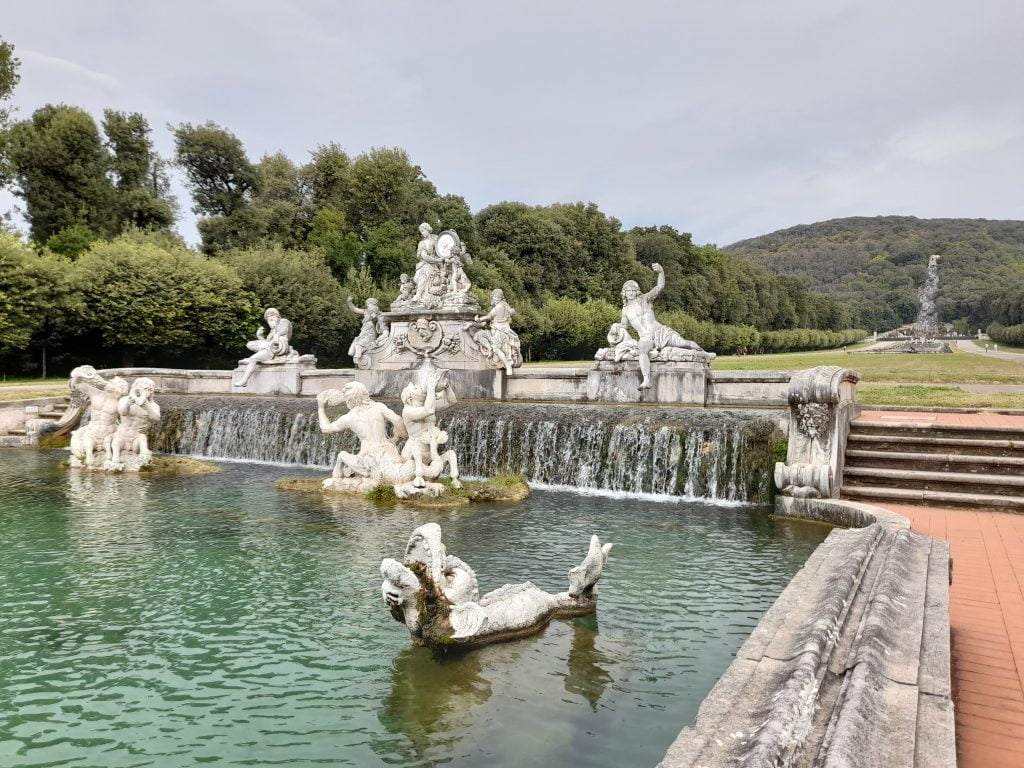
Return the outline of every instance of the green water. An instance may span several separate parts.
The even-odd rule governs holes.
[[[374,506],[364,501],[278,492],[272,481],[302,470],[227,463],[219,476],[173,479],[89,475],[60,468],[61,454],[0,452],[0,766],[193,766],[197,764],[375,766],[654,766],[697,708],[760,617],[827,532],[823,527],[768,519],[765,509],[537,492],[523,504],[443,511]],[[405,628],[391,619],[380,598],[380,558],[400,557],[411,529],[430,520],[440,523],[448,549],[475,568],[484,591],[528,578],[551,592],[566,589],[565,573],[584,556],[591,532],[616,544],[603,579],[598,616],[554,623],[535,637],[441,659],[411,645]]]

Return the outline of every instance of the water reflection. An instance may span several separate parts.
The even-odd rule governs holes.
[[[564,681],[565,691],[582,697],[589,703],[592,710],[596,712],[598,702],[613,679],[608,670],[616,661],[596,648],[596,642],[598,635],[597,615],[576,618],[572,622],[572,641],[568,656],[568,673]]]

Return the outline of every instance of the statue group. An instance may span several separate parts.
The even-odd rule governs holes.
[[[72,432],[70,438],[71,466],[112,471],[137,471],[151,462],[152,454],[148,446],[147,429],[160,420],[160,407],[153,399],[155,384],[151,379],[144,377],[137,378],[130,384],[125,379],[116,376],[108,380],[103,379],[91,365],[77,367],[72,371],[69,386],[73,394],[88,401],[89,410],[88,423]]]
[[[261,327],[257,329],[255,339],[246,343],[247,349],[251,351],[251,355],[239,361],[239,369],[242,374],[240,379],[233,384],[240,388],[246,388],[253,377],[261,367],[283,367],[286,363],[294,366],[311,367],[315,366],[316,358],[311,355],[302,355],[291,346],[293,327],[291,321],[283,317],[278,309],[272,307],[265,310],[264,317],[269,333]]]
[[[401,393],[402,413],[398,415],[386,405],[371,399],[364,384],[352,381],[340,390],[326,390],[317,396],[319,425],[323,433],[353,432],[361,442],[357,453],[341,451],[337,456],[331,477],[322,482],[324,490],[364,494],[382,483],[392,485],[398,498],[435,497],[445,490],[443,485],[434,481],[448,468],[453,487],[460,488],[457,457],[454,450],[443,448],[449,436],[436,425],[437,414],[454,403],[455,399],[450,390],[446,371],[429,366],[422,368],[418,380],[409,383]],[[344,404],[348,411],[332,421],[326,410]]]

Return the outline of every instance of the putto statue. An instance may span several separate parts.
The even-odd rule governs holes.
[[[473,322],[467,323],[465,327],[485,358],[496,368],[504,368],[507,374],[512,375],[512,369],[522,365],[522,358],[519,336],[512,330],[510,322],[515,310],[506,302],[502,289],[495,289],[492,293],[490,311],[483,315],[477,315]]]
[[[361,309],[353,303],[352,297],[348,296],[347,301],[348,307],[355,313],[362,316],[362,321],[360,331],[349,347],[348,353],[359,368],[366,368],[370,362],[367,352],[381,346],[386,342],[389,332],[389,327],[380,309],[378,300],[374,298],[367,298],[365,308]]]
[[[71,466],[114,471],[137,471],[151,462],[152,454],[148,446],[147,432],[150,426],[160,420],[160,407],[152,400],[156,385],[150,378],[140,377],[131,384],[118,376],[105,381],[92,366],[80,366],[72,371],[69,385],[72,391],[89,398],[88,424],[71,433]]]
[[[119,420],[116,430],[106,438],[105,447],[108,458],[104,465],[105,469],[115,471],[134,470],[149,464],[153,453],[149,450],[147,432],[151,425],[158,422],[161,414],[159,406],[152,399],[155,389],[155,383],[150,379],[142,376],[134,381],[128,394],[120,399],[118,405]],[[124,456],[125,452],[134,456]]]
[[[97,372],[93,366],[85,365],[75,368],[71,373],[69,387],[72,391],[87,398],[88,402],[89,419],[87,424],[73,431],[70,436],[71,466],[79,466],[90,467],[97,463],[96,454],[102,452],[107,441],[117,428],[119,400],[129,392],[129,382],[119,376],[105,381]],[[103,461],[99,461],[97,465],[102,466]]]
[[[438,648],[466,647],[507,640],[532,634],[543,628],[552,618],[577,616],[593,613],[597,605],[597,583],[603,572],[612,543],[602,545],[597,536],[592,536],[588,553],[582,563],[568,572],[569,590],[556,594],[547,593],[530,582],[503,586],[481,597],[477,577],[472,568],[459,558],[448,554],[441,538],[441,527],[435,523],[427,523],[414,530],[407,545],[403,563],[389,558],[381,562],[382,596],[393,617],[408,628],[414,644]]]
[[[399,311],[409,307],[414,298],[416,287],[414,283],[407,273],[401,273],[399,280],[399,294],[394,301],[391,302],[390,307],[391,311]]]
[[[439,235],[433,235],[430,224],[424,223],[419,226],[421,237],[417,247],[417,266],[413,277],[414,291],[411,299],[402,305],[404,309],[439,309],[443,310],[477,308],[480,304],[470,291],[471,283],[463,268],[472,262],[471,258],[454,230],[445,230]],[[401,293],[397,301],[403,301]]]
[[[364,494],[381,483],[391,484],[399,498],[440,495],[444,490],[443,484],[434,482],[447,466],[455,488],[460,487],[456,454],[451,449],[441,453],[438,447],[447,442],[447,435],[436,427],[436,413],[454,401],[447,391],[446,371],[436,369],[428,370],[424,383],[410,383],[402,393],[403,411],[401,417],[384,404],[371,399],[364,384],[353,381],[340,390],[326,390],[317,396],[319,425],[324,433],[334,433],[350,430],[360,439],[359,453],[339,452],[331,476],[322,483],[324,490]],[[325,410],[343,403],[348,407],[348,412],[332,422]],[[401,451],[398,445],[404,438],[406,442]]]
[[[277,309],[272,307],[265,310],[264,317],[269,329],[267,334],[261,326],[256,333],[256,338],[245,345],[253,354],[239,361],[239,367],[245,366],[240,380],[236,382],[236,386],[246,387],[259,366],[270,366],[289,363],[315,364],[315,358],[310,355],[301,355],[291,347],[290,342],[293,330],[292,323],[281,315]]]
[[[650,387],[651,360],[655,358],[662,360],[685,359],[685,356],[673,355],[673,350],[682,350],[703,352],[702,348],[694,342],[684,339],[677,331],[657,321],[653,307],[653,302],[665,287],[664,270],[660,264],[655,263],[650,266],[657,275],[656,286],[645,294],[641,293],[638,283],[633,280],[626,281],[621,289],[622,307],[621,326],[627,337],[630,326],[638,333],[637,352],[642,379],[639,388],[645,389]]]

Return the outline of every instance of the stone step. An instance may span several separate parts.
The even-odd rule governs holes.
[[[844,488],[855,486],[876,486],[918,490],[954,491],[986,495],[1024,496],[1024,475],[971,473],[911,470],[853,466],[845,468],[843,478]]]
[[[917,422],[897,422],[864,420],[858,419],[851,423],[851,433],[859,435],[887,435],[905,437],[926,437],[983,440],[1003,440],[1019,443],[1024,448],[1024,430],[1016,426],[924,424]]]
[[[865,501],[891,501],[906,504],[919,504],[939,506],[945,505],[959,507],[986,508],[998,508],[1008,511],[1024,511],[1024,496],[1014,496],[956,492],[875,486],[856,486],[844,485],[841,491],[842,498]]]
[[[1001,439],[987,439],[967,437],[958,437],[921,436],[909,434],[873,434],[850,432],[847,443],[847,449],[857,449],[885,451],[931,453],[1018,457],[1024,457],[1024,441]]]
[[[23,437],[27,435],[27,430],[23,428],[11,428],[7,430],[6,435],[16,437]]]
[[[938,471],[966,473],[974,474],[978,473],[998,475],[1024,475],[1024,456],[973,455],[958,453],[907,452],[887,450],[848,448],[845,454],[845,464],[847,468],[854,467],[899,468],[905,470]]]

